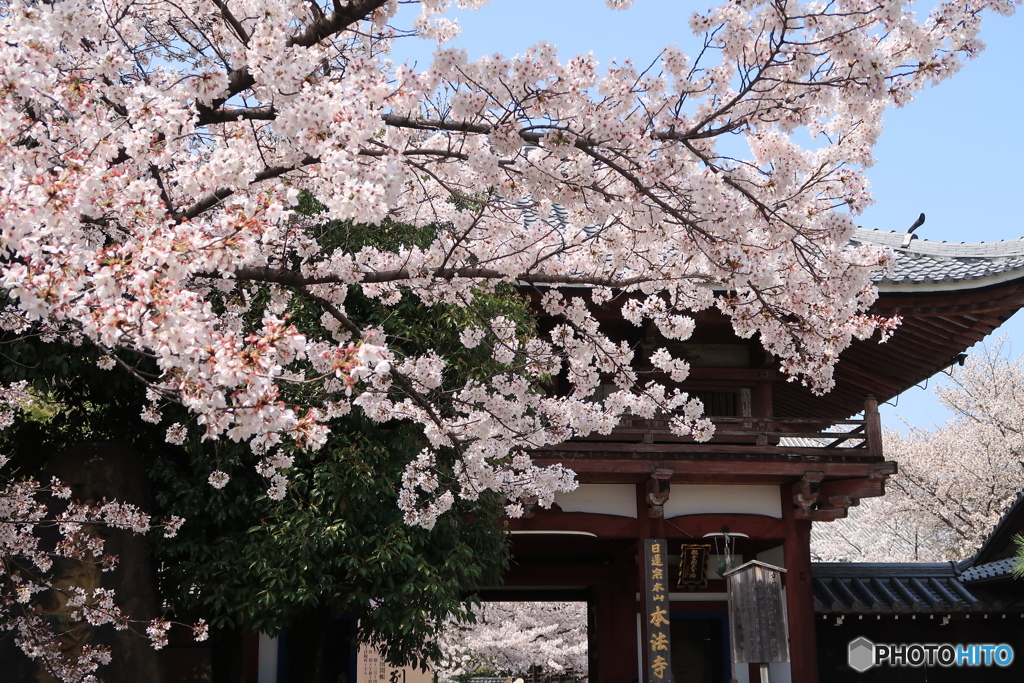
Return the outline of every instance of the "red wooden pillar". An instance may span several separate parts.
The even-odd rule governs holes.
[[[637,643],[637,586],[634,567],[611,565],[604,581],[593,587],[591,608],[595,612],[591,621],[593,628],[588,637],[591,668],[589,679],[592,683],[628,683],[636,680],[638,668],[636,659]]]
[[[794,507],[788,486],[782,486],[782,508],[786,531],[784,543],[785,579],[792,683],[818,683],[817,652],[810,554],[810,543],[811,521],[794,519]]]

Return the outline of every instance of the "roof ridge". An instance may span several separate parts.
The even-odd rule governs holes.
[[[1001,534],[1011,518],[1017,514],[1017,508],[1024,510],[1024,489],[1017,492],[1013,500],[1007,507],[1003,514],[990,531],[976,551],[970,558],[971,567],[976,566],[975,563],[979,557],[983,556],[985,552],[989,550],[988,545],[995,540],[996,537]]]
[[[1001,281],[1024,277],[1024,238],[991,242],[955,243],[922,239],[915,234],[861,228],[857,228],[851,237],[852,243],[890,248],[896,257],[891,273],[879,273],[873,279],[878,285],[934,285],[938,283],[964,283],[973,282],[973,286],[984,286],[987,281]]]

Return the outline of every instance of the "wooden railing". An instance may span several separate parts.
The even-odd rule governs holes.
[[[867,398],[863,419],[830,421],[817,418],[734,417],[711,417],[716,429],[713,438],[707,442],[696,442],[691,438],[672,434],[669,417],[648,419],[627,417],[608,435],[595,434],[550,448],[556,450],[584,451],[588,444],[594,450],[627,451],[634,444],[645,444],[634,449],[645,451],[662,451],[680,453],[695,452],[725,454],[784,454],[826,456],[830,455],[880,457],[882,452],[880,419],[875,398]]]

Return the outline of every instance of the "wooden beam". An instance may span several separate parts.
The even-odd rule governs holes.
[[[533,451],[534,459],[553,457],[549,454],[558,453],[560,458],[571,457],[569,453],[608,453],[607,458],[620,458],[625,454],[659,454],[670,462],[673,454],[689,454],[708,455],[721,454],[734,456],[743,455],[771,455],[789,457],[826,456],[846,458],[870,457],[860,449],[816,447],[797,447],[735,443],[688,443],[678,442],[646,443],[632,442],[622,443],[601,441],[597,442],[571,441]]]
[[[914,327],[914,321],[910,321],[900,327],[886,343],[885,353],[899,356],[901,365],[905,359],[904,369],[912,373],[933,372],[936,364],[947,358],[952,351],[968,348],[976,342],[971,340],[957,341],[952,339],[953,333],[948,331],[944,334],[941,341],[937,341],[939,333],[935,331],[924,331]],[[880,354],[881,349],[865,348],[863,344],[849,349],[852,355],[859,355],[865,357],[866,362],[875,362]],[[893,349],[902,352],[898,354],[893,354]],[[840,363],[845,359],[845,354],[840,357]]]
[[[957,344],[969,346],[982,340],[987,336],[988,332],[979,331],[965,321],[942,317],[934,319],[913,318],[913,329],[920,330],[922,334],[929,334],[942,335],[932,340],[935,342],[942,342],[949,341]]]
[[[859,504],[861,498],[884,495],[884,483],[887,477],[896,473],[896,462],[886,462],[871,470],[867,476],[842,480],[835,480],[819,483],[813,482],[817,478],[818,472],[807,472],[802,480],[792,485],[795,518],[816,521],[830,521],[847,516],[848,508]]]
[[[626,481],[641,482],[646,480],[654,466],[670,467],[673,471],[672,481],[677,484],[696,483],[699,477],[706,476],[725,484],[737,477],[746,478],[765,479],[767,483],[792,483],[802,478],[810,466],[825,473],[825,480],[870,477],[874,468],[887,466],[896,467],[894,462],[809,462],[797,460],[789,462],[698,460],[678,460],[674,461],[643,459],[562,458],[537,457],[533,461],[539,466],[561,464],[573,470],[579,475],[591,475],[586,480],[592,482],[601,481],[600,474],[614,477],[608,481]],[[631,475],[627,479],[616,475]]]
[[[847,507],[820,507],[814,511],[804,519],[817,522],[826,522],[847,517],[848,511]],[[802,519],[798,514],[797,519]]]
[[[783,544],[784,561],[787,571],[784,576],[789,634],[792,683],[818,683],[816,628],[810,556],[811,521],[796,519],[794,515],[796,511],[787,495],[782,495],[783,519],[788,533]]]
[[[728,526],[732,532],[743,533],[753,539],[783,539],[786,534],[785,524],[781,518],[775,518],[761,515],[725,513],[716,513],[712,514],[686,515],[665,519],[666,538],[676,541],[689,541],[702,538],[705,534],[721,532],[723,526]]]
[[[690,370],[688,381],[698,382],[705,381],[713,382],[717,385],[724,380],[732,382],[745,382],[747,386],[756,381],[780,381],[784,379],[783,374],[774,368],[705,368],[695,367]]]
[[[884,495],[884,485],[887,478],[897,473],[897,462],[886,462],[871,471],[867,477],[842,480],[834,480],[822,483],[821,492],[822,497],[845,496],[857,499]]]
[[[845,381],[863,388],[867,392],[877,392],[880,388],[892,393],[900,393],[905,390],[905,383],[895,382],[885,378],[893,375],[884,368],[877,368],[873,371],[848,358],[842,357],[835,370],[836,382]]]
[[[670,494],[670,481],[673,471],[669,468],[660,467],[654,469],[651,476],[647,482],[645,503],[648,507],[648,516],[654,518],[663,518],[664,504],[669,500]]]
[[[881,292],[879,298],[871,308],[872,313],[891,314],[915,309],[946,310],[977,304],[980,309],[987,311],[1013,311],[1024,306],[1024,287],[1018,282],[992,287],[963,290],[959,292],[940,292],[925,294],[906,294],[894,292]]]

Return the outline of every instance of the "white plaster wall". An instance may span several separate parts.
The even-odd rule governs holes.
[[[636,495],[636,487],[631,484],[581,484],[576,490],[565,493],[556,493],[555,502],[566,512],[600,513],[633,518],[637,518]]]
[[[784,557],[784,550],[782,544],[759,553],[755,557],[755,559],[775,566],[785,568]]]
[[[260,632],[258,643],[258,683],[276,683],[277,679],[278,663],[278,638],[269,636]]]
[[[769,663],[769,679],[770,683],[791,683],[791,666],[789,662]]]
[[[664,507],[664,517],[668,518],[687,515],[721,513],[754,514],[778,518],[782,518],[780,488],[773,485],[688,485],[672,484],[670,497]],[[743,531],[738,528],[734,531]]]

